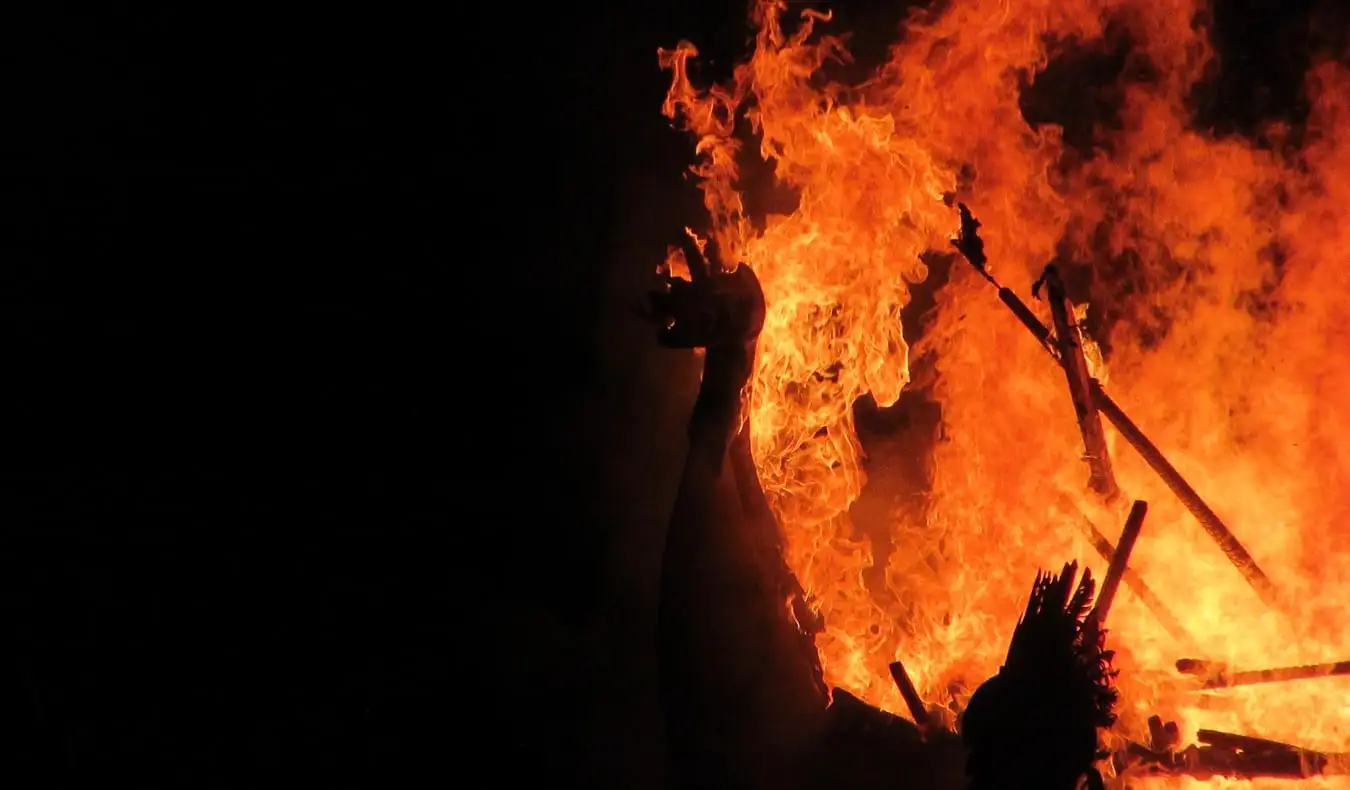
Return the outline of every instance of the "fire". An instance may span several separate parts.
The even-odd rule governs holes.
[[[1034,569],[1079,557],[1100,576],[1106,566],[1074,525],[1081,510],[1114,541],[1124,517],[1087,496],[1079,435],[1062,375],[974,272],[955,266],[916,353],[935,354],[938,374],[930,394],[942,406],[942,436],[932,450],[932,482],[923,506],[894,512],[885,567],[849,514],[866,481],[852,407],[865,394],[892,405],[909,382],[909,354],[899,317],[914,284],[926,279],[925,251],[947,250],[958,220],[942,196],[955,191],[980,217],[993,272],[1029,302],[1032,282],[1051,259],[1092,277],[1092,304],[1110,319],[1099,323],[1110,392],[1220,514],[1279,587],[1296,602],[1292,622],[1266,608],[1171,493],[1112,429],[1106,429],[1121,487],[1153,506],[1131,563],[1191,633],[1204,658],[1252,669],[1350,658],[1344,602],[1350,599],[1350,444],[1350,357],[1344,353],[1350,305],[1350,70],[1326,61],[1306,76],[1313,112],[1299,141],[1273,127],[1266,145],[1195,129],[1185,98],[1214,59],[1196,0],[967,0],[910,16],[886,63],[860,86],[824,80],[829,62],[849,58],[843,40],[826,34],[830,17],[810,10],[789,16],[783,0],[759,0],[753,53],[725,86],[694,86],[686,66],[698,53],[688,42],[659,56],[674,78],[664,109],[697,136],[697,165],[713,232],[727,258],[756,268],[770,306],[757,361],[751,441],[762,481],[786,533],[788,560],[824,621],[817,640],[828,681],[894,712],[905,711],[886,666],[901,657],[926,700],[959,705],[979,681],[996,671]],[[1123,590],[1110,622],[1124,664],[1122,728],[1136,738],[1151,712],[1196,727],[1245,732],[1327,751],[1344,751],[1350,730],[1349,685],[1340,678],[1256,686],[1202,695],[1187,691],[1172,666],[1183,652],[1135,596]],[[1098,125],[1093,152],[1071,151],[1059,126],[1029,126],[1018,103],[1025,86],[1062,48],[1127,35],[1132,52],[1118,123]],[[736,118],[747,118],[779,182],[798,196],[794,211],[752,218],[737,184],[743,144]]]

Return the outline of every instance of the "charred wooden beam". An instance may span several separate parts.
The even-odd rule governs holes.
[[[1228,748],[1198,746],[1189,748],[1181,754],[1182,768],[1175,774],[1203,780],[1218,777],[1250,780],[1267,778],[1286,779],[1301,779],[1320,775],[1326,762],[1326,757],[1315,752],[1293,751],[1275,751],[1254,753]]]
[[[1136,500],[1132,505],[1119,541],[1113,554],[1100,590],[1094,610],[1094,619],[1099,628],[1104,625],[1121,582],[1128,568],[1129,560],[1138,537],[1148,509],[1147,502]]]
[[[1239,540],[1162,453],[1102,388],[1099,381],[1090,378],[1089,389],[1094,405],[1162,479],[1197,520],[1263,601],[1272,608],[1283,612],[1282,598],[1277,589]],[[1060,365],[1065,364],[1057,346],[1048,340],[1051,331],[1013,293],[1001,285],[986,269],[987,261],[978,232],[979,223],[963,203],[961,207],[961,236],[952,243],[984,278],[999,289],[999,296]]]
[[[927,709],[917,691],[902,662],[897,660],[891,663],[889,667],[892,676],[908,709],[922,736],[926,737],[933,727],[933,723]]]
[[[1200,744],[1218,748],[1222,748],[1242,751],[1254,754],[1282,751],[1300,751],[1299,748],[1282,742],[1265,739],[1257,737],[1200,728],[1197,732],[1197,740]]]
[[[1046,267],[1040,281],[1045,287],[1052,314],[1060,362],[1065,373],[1080,432],[1084,442],[1084,458],[1089,468],[1089,487],[1108,502],[1112,502],[1120,495],[1099,413],[1090,390],[1091,377],[1084,352],[1081,332],[1074,313],[1074,307],[1067,295],[1065,287],[1056,267],[1052,265]]]
[[[1180,742],[1179,728],[1176,722],[1164,722],[1160,716],[1152,715],[1147,721],[1150,732],[1150,747],[1156,752],[1168,752],[1173,750]]]
[[[1254,670],[1230,671],[1225,664],[1197,659],[1182,659],[1175,662],[1178,672],[1203,678],[1202,689],[1220,689],[1242,686],[1350,675],[1350,661],[1303,665]]]
[[[1199,743],[1178,752],[1168,748],[1150,747],[1131,742],[1114,755],[1114,764],[1120,774],[1159,774],[1177,777],[1183,776],[1203,780],[1218,777],[1241,779],[1275,778],[1296,779],[1344,773],[1346,768],[1345,755],[1324,753],[1266,739],[1210,730],[1200,730],[1197,736]]]
[[[1209,769],[1225,769],[1233,772],[1228,775],[1251,778],[1268,777],[1280,777],[1299,778],[1320,775],[1328,762],[1327,755],[1280,742],[1244,735],[1201,729],[1196,736],[1201,746],[1195,749],[1199,756],[1196,762]]]

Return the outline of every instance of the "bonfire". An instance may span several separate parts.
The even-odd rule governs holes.
[[[801,600],[787,602],[814,638],[828,685],[920,723],[964,712],[976,684],[997,672],[1025,601],[1024,580],[1069,556],[1082,557],[1102,586],[1097,618],[1109,617],[1121,703],[1107,743],[1120,776],[1338,782],[1350,733],[1350,630],[1343,626],[1350,585],[1349,478],[1350,358],[1338,351],[1350,314],[1350,276],[1342,259],[1350,230],[1350,69],[1326,60],[1306,75],[1311,114],[1298,136],[1274,126],[1258,141],[1198,129],[1186,100],[1215,58],[1194,0],[966,0],[911,15],[886,61],[859,85],[830,80],[830,64],[849,57],[825,13],[764,0],[754,6],[754,51],[725,85],[695,85],[689,76],[692,43],[659,53],[673,79],[664,110],[693,133],[711,235],[726,257],[752,267],[767,298],[753,384],[750,435],[756,471],[785,535],[785,558],[801,584]],[[1096,127],[1091,147],[1069,146],[1057,125],[1028,123],[1018,102],[1048,62],[1069,50],[1119,48],[1124,40],[1136,66],[1119,73],[1119,116]],[[863,452],[854,407],[864,398],[889,407],[916,387],[942,411],[920,492],[891,490],[884,518],[854,512],[865,486],[900,488]],[[738,178],[743,161],[757,154],[796,198],[793,211],[755,216]],[[945,278],[921,326],[904,326],[902,311],[938,270]],[[682,271],[684,252],[673,248],[667,264]],[[911,363],[928,373],[911,382]]]

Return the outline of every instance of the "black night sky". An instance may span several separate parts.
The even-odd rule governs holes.
[[[35,777],[14,786],[257,787],[300,776],[307,787],[386,787],[414,771],[426,784],[472,775],[485,788],[532,778],[581,787],[658,787],[665,781],[652,645],[658,564],[693,384],[689,364],[658,350],[630,310],[668,241],[700,217],[696,192],[682,179],[690,144],[658,112],[665,85],[654,51],[684,38],[697,41],[715,77],[742,53],[748,31],[740,1],[599,7],[405,12],[377,5],[282,11],[276,7],[17,4],[0,21],[4,204],[0,214],[0,357],[4,363],[0,452],[0,779]],[[1265,117],[1298,113],[1311,2],[1247,1],[1220,9],[1221,49],[1238,55],[1204,98],[1218,128],[1240,130]],[[834,3],[842,28],[892,31],[899,5]],[[888,35],[856,39],[880,53]]]

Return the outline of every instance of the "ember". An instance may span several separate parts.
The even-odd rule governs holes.
[[[827,683],[896,714],[964,707],[968,690],[996,672],[1022,605],[1023,579],[1074,556],[1123,589],[1110,605],[1112,646],[1121,652],[1120,719],[1111,736],[1118,772],[1254,779],[1341,775],[1350,725],[1340,661],[1350,654],[1343,602],[1350,599],[1350,543],[1340,525],[1350,514],[1349,399],[1350,357],[1334,352],[1350,317],[1350,274],[1342,260],[1350,235],[1350,72],[1331,60],[1315,65],[1306,78],[1312,111],[1298,148],[1215,136],[1195,127],[1186,97],[1214,60],[1198,0],[968,0],[913,15],[886,62],[861,86],[830,82],[826,65],[849,56],[841,39],[823,34],[830,16],[759,0],[754,52],[727,86],[694,86],[688,74],[692,43],[660,54],[673,79],[664,110],[697,136],[697,166],[716,245],[757,273],[768,303],[754,377],[751,435],[756,470],[787,539],[784,550],[809,603]],[[942,407],[942,438],[931,447],[932,480],[921,505],[896,510],[878,555],[874,525],[855,525],[849,513],[866,481],[852,404],[867,394],[886,407],[908,386],[910,356],[899,314],[928,271],[920,255],[945,248],[959,227],[963,263],[937,293],[937,307],[915,350],[936,362],[930,394]],[[1070,150],[1057,126],[1027,124],[1018,102],[1023,88],[1066,47],[1104,45],[1109,30],[1124,29],[1150,78],[1122,77],[1120,123],[1097,128],[1092,151]],[[799,200],[792,213],[751,217],[738,178],[740,116],[762,137],[759,150]],[[1149,502],[1147,527],[1117,540],[1130,499]],[[1055,264],[1040,300],[1031,297],[1048,264]],[[911,556],[920,546],[929,561],[920,573]]]

